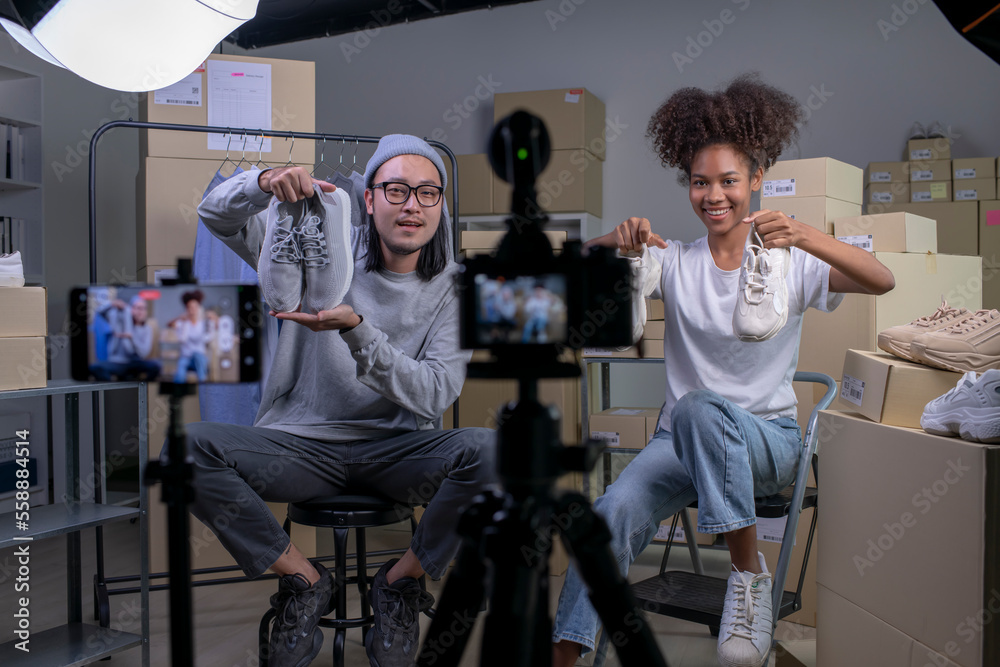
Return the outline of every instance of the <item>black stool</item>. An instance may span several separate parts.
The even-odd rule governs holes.
[[[288,505],[284,529],[289,535],[292,522],[308,526],[333,528],[334,534],[334,547],[333,592],[331,611],[336,613],[334,618],[322,618],[319,622],[320,627],[335,629],[333,656],[333,667],[343,667],[345,634],[348,628],[362,627],[363,638],[373,623],[373,619],[368,600],[368,581],[366,557],[365,528],[395,524],[408,519],[414,529],[413,507],[395,502],[382,497],[362,495],[337,495]],[[272,607],[261,619],[259,634],[259,663],[261,667],[268,667],[268,645],[270,621],[277,615]],[[361,616],[347,619],[347,586],[353,583],[357,584],[361,600]],[[347,578],[347,546],[348,530],[355,528],[356,544],[356,576]]]

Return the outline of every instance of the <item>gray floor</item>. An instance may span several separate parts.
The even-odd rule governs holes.
[[[274,581],[265,581],[196,588],[194,625],[197,665],[212,667],[257,667],[256,634],[259,621],[276,586]],[[31,595],[32,633],[65,622],[66,579],[63,570],[66,556],[65,539],[58,538],[35,544],[32,553]],[[654,615],[650,618],[660,647],[671,667],[716,666],[715,641],[702,626]],[[106,565],[108,576],[136,574],[138,525],[122,522],[105,527]],[[168,594],[164,592],[151,593],[151,664],[157,667],[170,665]],[[12,549],[0,553],[0,643],[12,637],[13,619],[7,611],[14,609],[13,558]],[[139,596],[112,596],[112,627],[139,633],[139,620],[135,611]],[[92,622],[91,583],[95,567],[94,530],[84,536],[84,622]],[[662,548],[654,546],[644,552],[632,568],[629,579],[636,581],[653,575],[657,571]],[[346,665],[367,666],[360,630],[348,631]],[[369,536],[370,547],[406,545],[407,533],[400,529],[383,529]],[[810,639],[815,637],[815,629],[781,622],[776,633],[779,639]],[[709,550],[704,553],[706,570],[723,575],[728,569],[728,557],[725,551]],[[470,667],[478,663],[482,616],[475,627],[461,664]],[[140,665],[139,649],[114,656],[106,665],[129,667]],[[674,549],[671,554],[671,569],[689,569],[691,563],[685,549]],[[331,665],[332,636],[328,630],[323,650],[313,664]],[[552,610],[564,578],[551,577]],[[437,595],[443,582],[431,582],[430,590]],[[616,658],[611,657],[606,664],[618,665]],[[772,653],[771,666],[776,663]]]

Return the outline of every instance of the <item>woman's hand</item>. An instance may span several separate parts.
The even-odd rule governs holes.
[[[332,309],[321,311],[315,314],[310,314],[299,312],[293,312],[279,313],[273,310],[269,313],[276,318],[295,322],[315,331],[341,330],[355,327],[361,322],[361,318],[354,312],[352,307],[346,304],[340,304]]]

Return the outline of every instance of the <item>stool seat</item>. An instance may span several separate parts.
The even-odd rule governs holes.
[[[384,497],[364,495],[342,494],[288,504],[288,517],[292,522],[313,527],[344,527],[363,528],[381,526],[407,520],[413,516],[413,508],[405,503],[396,502]]]

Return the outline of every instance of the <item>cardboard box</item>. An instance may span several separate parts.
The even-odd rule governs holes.
[[[945,202],[952,201],[952,181],[924,181],[922,182],[911,182],[911,202],[921,203],[922,202]]]
[[[461,215],[488,215],[493,213],[493,172],[486,154],[455,155],[459,174],[459,206]],[[451,162],[445,158],[444,160],[449,186],[453,180]]]
[[[640,449],[644,448],[655,431],[655,421],[659,415],[659,409],[614,407],[589,416],[590,436],[595,439],[604,440],[607,446],[622,449]],[[653,419],[654,431],[650,431],[647,421]]]
[[[871,235],[874,251],[879,252],[907,252],[914,253],[937,252],[937,221],[908,213],[903,212],[862,216],[846,218],[839,218],[834,221],[834,233],[837,238]]]
[[[823,158],[778,161],[765,173],[761,197],[808,197],[812,196],[827,197],[857,204],[861,204],[863,200],[863,170],[852,165],[829,158]]]
[[[43,337],[47,335],[47,300],[46,287],[0,287],[0,313],[4,314],[0,321],[0,337]]]
[[[658,299],[652,299],[646,298],[646,305],[647,321],[652,320],[664,320],[664,304],[662,300]]]
[[[665,333],[665,322],[662,320],[651,320],[646,323],[644,330],[643,337],[647,339],[656,339],[663,340]]]
[[[952,180],[952,164],[951,160],[932,160],[928,161],[915,161],[910,163],[909,174],[911,182],[936,181],[948,181]]]
[[[466,381],[458,401],[460,427],[473,427],[498,428],[501,407],[511,401],[517,400],[517,382],[514,380],[470,379]],[[554,405],[561,417],[559,434],[564,444],[577,444],[581,441],[580,430],[582,401],[580,394],[580,380],[576,379],[544,379],[539,381],[539,401],[544,405]]]
[[[197,208],[204,198],[205,190],[220,166],[220,161],[213,159],[183,159],[148,157],[143,159],[136,180],[137,224],[136,228],[137,266],[140,271],[148,266],[176,267],[177,257],[189,257],[193,255],[199,218]],[[302,166],[312,169],[311,164]]]
[[[606,156],[605,119],[605,104],[591,92],[583,88],[573,88],[524,92],[498,93],[494,94],[494,123],[519,110],[525,110],[541,118],[548,131],[552,150],[586,149],[602,161]]]
[[[845,217],[860,216],[862,211],[862,204],[820,196],[811,196],[807,197],[777,198],[761,198],[761,208],[766,209],[780,211],[792,218],[810,225],[828,234],[833,233],[833,219]]]
[[[207,60],[239,62],[269,65],[271,74],[271,130],[288,131],[315,132],[315,63],[311,62],[233,55],[210,54]],[[227,152],[225,148],[208,150],[208,134],[191,132],[153,131],[140,130],[140,157],[200,158],[222,162]],[[317,153],[316,141],[297,139],[294,143],[284,138],[271,139],[271,150],[262,152],[243,148],[244,143],[242,135],[234,135],[228,150],[230,158],[237,162],[244,154],[249,161],[255,162],[262,157],[264,162],[284,165],[289,162],[315,165]],[[179,105],[155,104],[155,94],[143,95],[139,107],[139,120],[153,122],[208,126],[208,97],[209,83],[207,69],[201,73],[201,105]],[[331,163],[332,142],[326,146],[326,162]]]
[[[979,223],[978,227],[980,252],[983,262],[983,308],[1000,309],[1000,200],[979,201]]]
[[[978,230],[978,207],[976,202],[938,202],[899,204],[872,204],[867,207],[867,214],[899,212],[908,212],[937,221],[938,245],[938,252],[942,254],[957,255],[979,255]]]
[[[996,198],[996,187],[997,181],[993,178],[986,178],[982,179],[970,179],[955,181],[953,184],[953,197],[954,201],[984,200],[992,200]]]
[[[913,139],[908,141],[907,150],[907,156],[910,161],[923,161],[951,159],[950,142],[947,137],[941,137],[930,139]]]
[[[654,359],[664,359],[664,341],[661,339],[651,339],[643,339],[640,344],[640,350],[641,358]]]
[[[14,337],[0,338],[0,391],[47,387],[47,364],[45,336],[38,337]]]
[[[909,161],[897,161],[893,162],[870,162],[867,169],[867,176],[866,183],[872,184],[879,183],[902,182],[909,182]]]
[[[694,540],[695,544],[707,546],[715,543],[718,536],[717,534],[711,534],[701,533],[697,531],[697,509],[693,508],[687,508],[691,521],[691,523],[695,530]],[[671,535],[670,526],[672,521],[672,517],[661,522],[657,532],[652,541],[659,545],[663,545],[671,539]],[[682,523],[679,519],[675,530],[672,535],[673,539],[673,547],[680,545],[686,545],[688,540]],[[664,545],[659,548],[665,548]]]
[[[854,405],[858,412],[873,421],[889,425],[913,428],[920,428],[920,419],[926,404],[953,389],[961,378],[962,374],[933,368],[904,360],[889,354],[857,350],[849,350],[846,355],[841,382],[840,398]]]
[[[909,203],[911,196],[910,186],[909,182],[890,182],[888,183],[870,183],[865,186],[865,203],[873,204]]]
[[[798,364],[800,370],[822,372],[838,380],[842,376],[847,349],[877,351],[877,333],[887,328],[903,324],[936,311],[943,296],[952,307],[964,307],[973,311],[982,307],[982,260],[978,257],[878,252],[874,255],[894,273],[897,287],[892,291],[882,296],[848,294],[833,314],[811,309],[804,313]],[[797,389],[800,416],[818,403],[821,393],[820,388],[812,389],[812,395]],[[838,399],[835,404],[845,409],[856,410],[855,406]]]
[[[817,626],[816,654],[815,667],[842,667],[846,665],[869,665],[881,667],[959,667],[958,665],[822,585],[818,585],[818,614],[824,621]]]
[[[983,158],[962,158],[952,160],[952,176],[953,180],[979,179],[986,178],[996,178],[997,174],[996,167],[996,158],[988,157]]]
[[[774,667],[816,667],[816,657],[817,643],[815,639],[809,640],[804,639],[800,640],[780,640],[776,642]]]
[[[946,656],[962,667],[1000,664],[1000,595],[1000,513],[996,512],[1000,489],[1000,446],[934,436],[921,431],[873,423],[859,416],[836,412],[824,412],[819,419],[820,432],[827,434],[821,449],[823,519],[818,528],[822,550],[817,577],[820,585],[931,650]],[[819,644],[826,644],[822,629],[836,616],[822,610]],[[907,665],[921,667],[928,663],[925,653]],[[864,664],[881,665],[893,663],[865,660]],[[854,661],[827,664],[858,664]]]
[[[621,350],[614,348],[601,348],[595,347],[583,348],[582,352],[582,356],[586,358],[639,358],[639,347],[631,346]]]
[[[508,231],[461,231],[460,236],[460,248],[464,250],[467,249],[495,249]],[[554,249],[561,249],[567,238],[567,231],[544,231]]]
[[[593,154],[583,149],[553,150],[549,163],[536,181],[538,206],[550,213],[563,212],[588,212],[598,217],[602,216],[603,163]],[[512,191],[511,186],[494,175],[493,179],[494,213],[505,214],[510,212]]]

